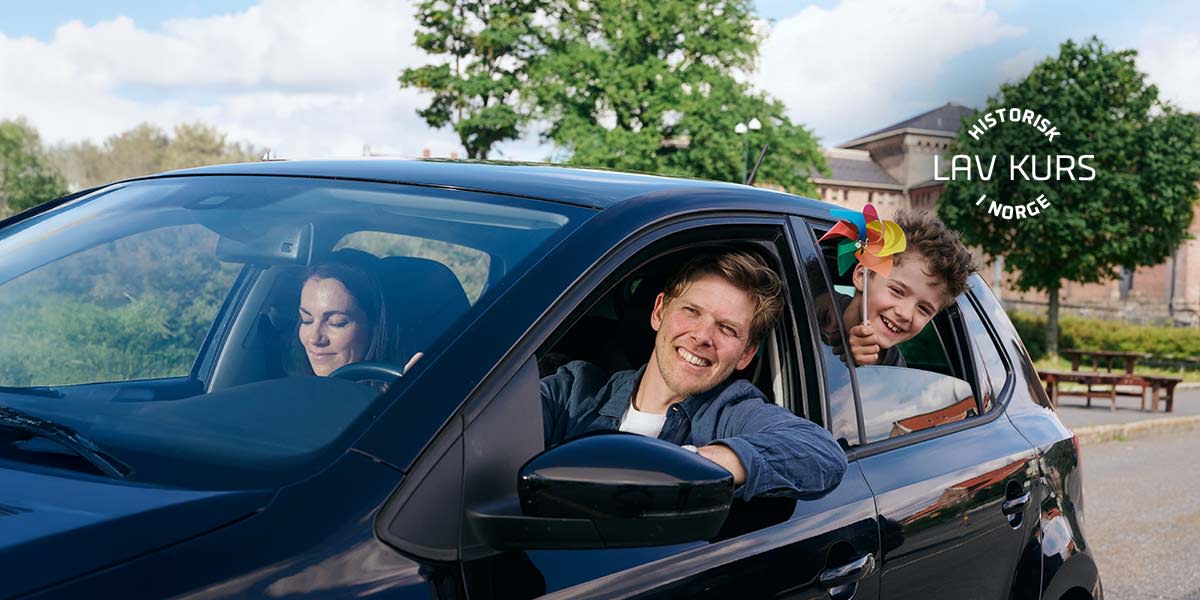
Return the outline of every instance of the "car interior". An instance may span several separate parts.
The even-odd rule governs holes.
[[[539,375],[544,377],[552,374],[560,367],[571,361],[584,360],[600,367],[610,374],[625,370],[640,368],[649,359],[654,345],[655,333],[650,324],[650,316],[657,296],[664,288],[670,276],[701,248],[689,247],[655,257],[622,278],[600,297],[538,356]],[[778,328],[765,336],[754,358],[746,368],[735,372],[731,377],[748,380],[765,393],[770,401],[788,407],[783,389],[781,353]],[[771,258],[771,263],[779,263],[767,249],[769,245],[765,243],[745,246]]]

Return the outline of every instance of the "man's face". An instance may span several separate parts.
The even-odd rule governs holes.
[[[863,277],[870,276],[866,297],[868,318],[881,348],[886,349],[913,338],[949,300],[946,296],[946,286],[941,280],[929,272],[926,259],[918,255],[905,257],[896,263],[887,278],[874,274],[867,275],[865,268],[860,265],[856,267],[854,275],[855,286],[861,293],[863,289]]]
[[[680,399],[709,390],[721,383],[735,370],[746,367],[754,356],[755,347],[748,343],[755,306],[749,295],[721,277],[709,274],[693,282],[675,299],[659,293],[651,317],[651,325],[656,330],[655,346],[648,370],[656,369],[666,386]]]

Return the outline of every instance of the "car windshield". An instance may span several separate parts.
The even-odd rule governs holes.
[[[404,381],[435,359],[463,326],[587,211],[566,205],[478,193],[389,184],[292,177],[186,176],[117,184],[5,228],[0,240],[0,405],[73,430],[132,469],[131,480],[192,487],[276,486],[313,471],[344,450],[375,413],[370,407],[404,392]],[[93,467],[66,448],[11,431],[0,431],[0,459],[14,465],[87,471]]]

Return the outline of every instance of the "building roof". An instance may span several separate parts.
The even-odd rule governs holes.
[[[951,102],[947,104],[892,125],[862,136],[841,145],[843,147],[849,147],[863,142],[869,139],[883,137],[887,134],[898,132],[908,129],[930,132],[940,132],[951,136],[957,132],[961,125],[964,118],[974,115],[977,110]]]
[[[831,172],[830,177],[815,173],[811,176],[815,182],[831,182],[854,183],[870,186],[893,186],[900,187],[900,184],[877,163],[871,157],[868,151],[834,148],[826,151],[827,163]]]

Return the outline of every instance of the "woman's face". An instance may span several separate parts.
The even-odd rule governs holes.
[[[327,278],[310,278],[303,285],[299,308],[300,322],[298,334],[314,373],[320,376],[326,376],[341,366],[362,360],[366,354],[370,341],[371,327],[359,305],[339,280]]]

